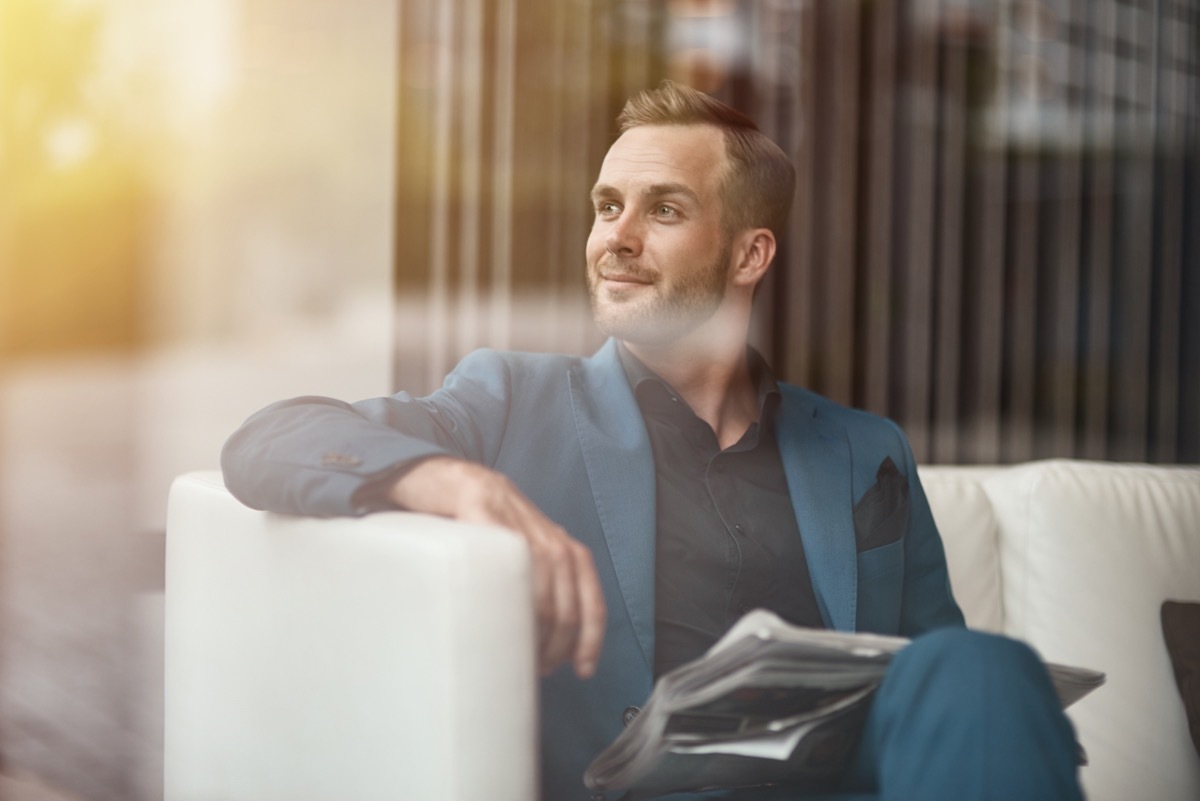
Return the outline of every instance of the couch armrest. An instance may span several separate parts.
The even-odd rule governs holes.
[[[227,492],[218,472],[180,476],[171,489],[168,516],[165,670],[165,798],[169,801],[301,801],[316,799],[536,799],[536,666],[529,558],[523,542],[507,532],[416,514],[384,513],[353,519],[308,519],[269,514],[246,509]]]

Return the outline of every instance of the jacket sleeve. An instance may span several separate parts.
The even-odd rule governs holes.
[[[221,465],[227,487],[240,501],[254,508],[283,513],[326,516],[363,514],[374,509],[356,502],[358,490],[382,477],[432,455],[450,455],[492,465],[501,441],[513,399],[509,368],[497,351],[473,352],[448,376],[442,388],[422,399],[404,393],[352,403],[321,397],[301,397],[272,404],[251,416],[233,433],[222,448]]]
[[[905,461],[904,467],[909,486],[909,511],[908,534],[905,541],[905,574],[900,621],[900,635],[913,637],[934,629],[948,626],[961,627],[965,625],[963,616],[952,594],[943,544],[918,476],[915,460],[906,437],[897,425],[889,420],[902,442]]]

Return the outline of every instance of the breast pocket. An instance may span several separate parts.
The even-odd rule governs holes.
[[[906,531],[909,511],[909,491],[907,479],[901,474],[890,457],[885,457],[878,467],[875,482],[861,497],[853,509],[853,519],[856,536],[856,549],[860,552],[878,550],[901,539]]]

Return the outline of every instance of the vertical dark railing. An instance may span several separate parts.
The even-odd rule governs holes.
[[[935,314],[932,320],[931,433],[929,459],[948,463],[958,458],[959,428],[958,424],[963,332],[963,236],[965,219],[963,197],[966,178],[964,171],[966,151],[968,41],[963,33],[948,35],[941,44],[940,69],[941,87],[938,93],[938,114],[941,121],[938,140],[936,228],[935,261]]]
[[[857,401],[872,409],[888,409],[889,388],[895,372],[890,346],[894,316],[893,289],[895,281],[893,262],[897,228],[892,199],[894,192],[897,154],[896,129],[898,94],[895,77],[899,61],[901,20],[898,3],[886,3],[866,18],[863,82],[864,134],[861,140],[863,168],[859,178],[862,189],[858,225],[864,239],[860,254],[856,316],[860,323],[860,336],[854,358],[859,373]]]
[[[1161,461],[1200,461],[1200,203],[1198,15],[1187,0],[1067,0],[1019,3],[696,0],[692,2],[408,0],[401,5],[396,251],[396,380],[407,389],[427,390],[469,349],[483,345],[587,353],[601,341],[588,318],[582,252],[590,222],[586,194],[615,131],[614,117],[627,95],[672,76],[746,110],[793,158],[801,175],[789,230],[761,296],[753,337],[784,379],[899,420],[921,459],[942,462],[997,462],[1056,456]]]
[[[1085,175],[1087,185],[1084,206],[1087,210],[1082,264],[1085,276],[1081,294],[1084,299],[1081,310],[1086,321],[1079,357],[1082,383],[1082,416],[1079,425],[1082,430],[1084,457],[1103,458],[1106,452],[1106,425],[1109,407],[1107,344],[1112,303],[1110,287],[1113,267],[1112,234],[1116,224],[1114,213],[1114,160],[1115,145],[1116,57],[1113,48],[1092,47],[1087,50],[1090,78],[1085,87],[1085,109],[1091,122],[1083,142],[1088,166]],[[1101,41],[1110,41],[1117,35],[1116,3],[1092,3],[1086,14],[1091,27]]]
[[[820,273],[817,264],[815,210],[819,205],[818,188],[814,180],[799,180],[791,217],[792,225],[775,265],[769,318],[765,323],[774,334],[772,352],[767,355],[780,373],[798,383],[813,386],[820,354],[815,346],[820,299],[814,290]],[[817,150],[818,126],[813,125],[818,88],[816,2],[805,2],[795,10],[794,69],[777,75],[782,86],[793,86],[793,113],[778,120],[776,140],[793,159],[799,175],[814,176],[818,170]],[[796,342],[814,343],[814,347],[798,348],[790,346]],[[794,287],[805,287],[808,292],[796,292]]]

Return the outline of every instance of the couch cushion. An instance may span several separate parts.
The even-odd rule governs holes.
[[[944,544],[953,592],[969,627],[995,632],[1003,631],[1000,566],[998,556],[997,525],[990,501],[979,482],[996,472],[997,468],[979,467],[927,466],[919,468],[919,475]]]
[[[1105,670],[1109,683],[1069,711],[1091,760],[1082,776],[1091,800],[1149,798],[1164,801],[1200,798],[1200,760],[1192,749],[1159,624],[1159,608],[1165,598],[1200,601],[1200,469],[1095,463],[1055,460],[1024,465],[989,476],[983,483],[999,522],[1005,620],[1009,633],[1026,640],[1050,660]]]

